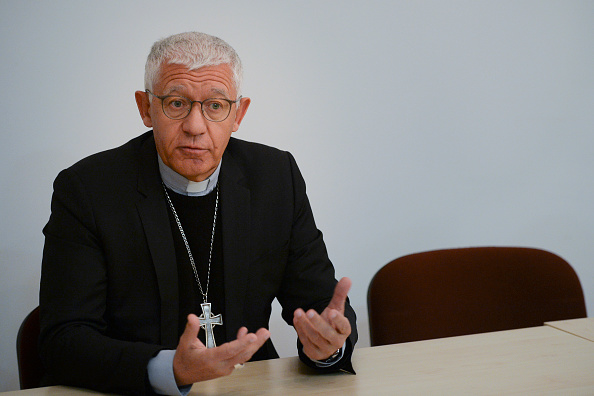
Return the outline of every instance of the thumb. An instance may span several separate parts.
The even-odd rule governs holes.
[[[193,314],[189,314],[187,319],[187,323],[183,333],[180,338],[180,344],[191,344],[197,341],[198,334],[200,330],[200,321],[198,317]]]
[[[353,282],[347,277],[343,277],[336,285],[332,299],[329,304],[328,308],[337,310],[342,313],[344,313],[344,308],[347,296]]]

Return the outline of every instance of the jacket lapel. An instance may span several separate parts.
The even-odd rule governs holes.
[[[228,148],[223,159],[219,180],[221,191],[221,213],[222,221],[224,274],[226,335],[228,340],[235,340],[238,329],[245,324],[243,301],[246,293],[249,265],[251,256],[249,236],[250,236],[250,191],[246,184],[242,169],[234,159]]]
[[[143,225],[156,272],[161,302],[160,310],[161,316],[161,344],[176,347],[178,339],[179,294],[177,268],[175,260],[175,250],[166,203],[159,174],[155,144],[152,135],[141,147],[141,163],[139,167],[138,190],[142,197],[136,205]],[[226,150],[219,178],[221,193],[221,219],[222,223],[225,307],[225,319],[226,335],[228,340],[235,340],[238,329],[245,324],[243,303],[247,287],[247,282],[251,257],[250,240],[250,191],[246,184],[243,170],[230,153]]]
[[[142,145],[140,155],[141,159],[139,167],[138,190],[142,196],[137,205],[138,211],[144,228],[148,246],[152,257],[157,279],[161,303],[160,310],[161,332],[161,343],[166,346],[176,346],[178,341],[178,328],[179,304],[178,279],[174,245],[166,204],[158,168],[157,154],[152,134]]]

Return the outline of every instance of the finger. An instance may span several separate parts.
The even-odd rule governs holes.
[[[236,355],[232,361],[232,364],[243,363],[247,362],[264,344],[270,337],[270,333],[267,329],[261,328],[255,334],[256,336],[256,340],[250,344],[240,353]]]
[[[305,313],[300,307],[294,311],[293,325],[299,337],[303,343],[303,339],[307,337],[306,328],[311,326],[311,324],[307,318]]]
[[[337,341],[335,346],[317,332],[311,322],[306,318],[299,318],[299,320],[295,321],[295,327],[299,336],[299,338],[303,346],[303,351],[310,359],[319,360],[326,359],[340,347],[345,343]]]
[[[309,357],[316,358],[331,350],[332,350],[332,341],[337,334],[331,326],[314,311],[310,310],[306,315],[298,318],[297,319],[294,324],[301,342],[304,346],[304,350]]]
[[[336,285],[332,299],[329,304],[328,308],[336,310],[344,314],[344,308],[347,296],[353,282],[347,277],[343,277]]]
[[[196,315],[190,314],[187,318],[186,326],[180,338],[179,344],[176,349],[173,361],[173,371],[176,382],[179,385],[186,385],[195,382],[194,373],[193,375],[194,360],[199,354],[200,350],[206,350],[206,348],[197,337],[200,329],[200,321]]]
[[[255,332],[259,339],[263,338],[263,342],[267,341],[270,337],[270,331],[266,329],[262,328]]]
[[[344,315],[339,312],[335,310],[329,310],[328,317],[329,322],[332,327],[340,334],[348,336],[351,332],[351,327],[350,322]]]
[[[257,350],[261,348],[264,343],[270,338],[270,333],[267,329],[261,328],[255,333],[246,334],[242,339],[238,339],[227,344],[228,348],[225,352],[226,356],[222,359],[226,362],[224,363],[232,366],[239,363],[244,363],[250,359]]]
[[[269,331],[265,329],[260,329],[256,334],[252,333],[247,333],[247,328],[245,334],[230,342],[223,344],[219,349],[220,354],[219,357],[222,360],[229,360],[243,353],[247,350],[253,349],[252,354],[263,345],[270,335]],[[240,330],[238,334],[244,331]]]
[[[240,353],[246,348],[253,343],[257,341],[257,336],[252,333],[248,333],[237,339],[226,343],[220,346],[217,351],[217,356],[219,360],[228,360],[232,358]]]
[[[306,315],[308,319],[310,326],[305,327],[308,329],[319,333],[326,339],[334,333],[336,333],[335,329],[331,326],[330,322],[317,313],[315,310],[309,310]],[[332,310],[334,312],[338,311]]]
[[[309,320],[309,326],[304,326],[304,331],[306,335],[315,345],[321,349],[325,349],[329,346],[333,347],[336,349],[344,344],[344,336],[334,328],[334,326],[324,318],[316,313],[314,310],[309,310],[306,315]],[[337,311],[333,310],[331,311],[338,315]]]
[[[295,310],[294,315],[293,322],[293,326],[297,333],[299,338],[301,339],[305,336],[303,333],[302,327],[304,326],[302,318],[304,314],[303,310],[299,308]]]
[[[186,326],[180,338],[180,344],[188,345],[189,344],[193,344],[197,341],[199,341],[197,337],[200,330],[200,321],[198,317],[193,314],[188,314]]]
[[[241,327],[238,331],[237,335],[237,339],[239,339],[243,337],[248,334],[248,331],[246,327]]]

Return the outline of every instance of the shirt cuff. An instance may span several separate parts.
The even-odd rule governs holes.
[[[152,388],[157,394],[168,395],[187,396],[192,386],[190,385],[178,387],[176,383],[173,371],[173,359],[175,354],[175,350],[161,350],[158,354],[149,361],[147,368],[148,375],[150,384]]]

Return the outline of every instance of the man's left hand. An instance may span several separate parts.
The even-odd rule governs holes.
[[[303,351],[310,359],[322,361],[332,356],[337,350],[343,346],[347,338],[351,332],[351,326],[349,321],[344,315],[344,310],[346,299],[352,283],[350,279],[345,277],[337,283],[332,299],[321,315],[312,309],[305,312],[300,308],[294,312],[294,316],[293,323],[303,347]]]

